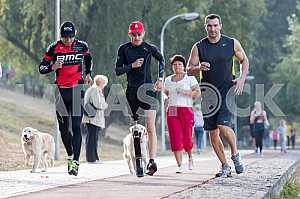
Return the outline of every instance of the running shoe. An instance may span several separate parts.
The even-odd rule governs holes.
[[[79,162],[75,160],[74,159],[70,165],[70,169],[68,171],[69,174],[72,175],[77,176],[78,175],[79,163]]]
[[[232,155],[231,158],[234,164],[236,173],[239,174],[240,174],[244,172],[245,168],[241,160],[241,156],[238,154],[236,155]]]
[[[220,171],[216,174],[216,177],[221,177],[225,178],[228,177],[232,177],[231,171],[231,167],[226,163],[224,163],[221,167]]]
[[[183,170],[182,165],[178,165],[176,172],[178,174],[183,173]]]
[[[147,166],[147,170],[146,174],[152,176],[153,176],[153,175],[157,170],[157,165],[154,161],[150,161]]]

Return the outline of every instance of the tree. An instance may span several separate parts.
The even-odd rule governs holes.
[[[275,66],[279,63],[281,58],[285,56],[286,52],[284,45],[286,35],[290,34],[290,30],[288,28],[288,24],[287,17],[293,13],[297,12],[296,8],[297,0],[287,0],[283,1],[279,0],[266,0],[267,11],[268,10],[267,14],[263,16],[262,21],[262,25],[256,33],[256,37],[258,41],[258,45],[255,49],[253,57],[253,61],[252,65],[254,70],[250,70],[255,77],[255,83],[262,83],[269,87],[272,85],[272,79],[269,75],[274,72]]]
[[[285,85],[282,91],[278,97],[278,102],[286,114],[291,116],[300,114],[300,103],[298,99],[300,98],[300,94],[299,90],[300,84],[300,61],[299,57],[300,49],[300,27],[299,18],[296,14],[292,14],[289,18],[288,16],[289,31],[292,33],[286,37],[284,46],[286,53],[285,57],[281,57],[281,60],[275,69],[271,76],[275,84],[276,83],[284,83]],[[300,4],[298,4],[297,9],[300,10]]]
[[[54,34],[50,31],[53,27],[52,23],[53,15],[47,6],[52,5],[51,0],[42,1],[36,0],[28,1],[18,1],[0,0],[0,35],[1,37],[0,42],[2,47],[4,47],[1,57],[5,60],[7,56],[14,55],[15,59],[7,62],[13,62],[15,68],[19,68],[19,75],[29,73],[31,73],[37,69],[34,66],[41,60],[39,55],[43,52],[44,48]]]

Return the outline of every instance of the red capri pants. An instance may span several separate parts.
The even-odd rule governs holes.
[[[193,111],[191,107],[169,107],[167,113],[167,122],[169,134],[170,143],[172,152],[173,151],[180,151],[183,149],[186,151],[191,151],[193,147],[192,132],[194,124],[194,115]]]

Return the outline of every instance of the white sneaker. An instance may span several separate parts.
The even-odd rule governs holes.
[[[176,173],[179,174],[183,172],[183,170],[182,165],[181,165],[177,167]]]
[[[189,159],[188,164],[188,168],[189,170],[193,170],[193,159]]]

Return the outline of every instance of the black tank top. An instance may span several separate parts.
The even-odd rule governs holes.
[[[225,86],[231,86],[235,74],[233,64],[234,64],[233,60],[234,54],[234,39],[222,34],[220,40],[216,43],[210,43],[207,37],[201,40],[196,44],[198,49],[200,62],[210,62],[210,71],[201,71],[201,81],[206,82],[212,84],[218,88],[221,88]]]

